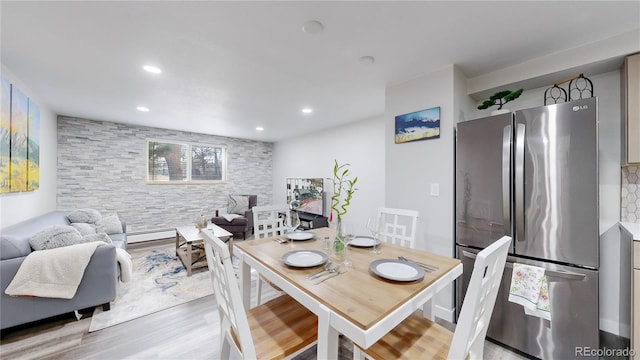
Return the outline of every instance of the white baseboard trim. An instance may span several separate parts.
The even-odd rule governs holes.
[[[436,317],[452,323],[454,322],[454,309],[452,309],[446,308],[442,306],[437,305],[435,306],[434,307],[434,314],[432,314]]]
[[[599,323],[600,330],[605,331],[609,333],[623,337],[630,338],[630,328],[629,324],[622,324],[615,321],[606,319],[600,318]]]
[[[163,239],[171,238],[175,238],[176,234],[175,230],[164,230],[166,231],[161,231],[145,233],[133,234],[127,236],[128,243],[132,243]]]

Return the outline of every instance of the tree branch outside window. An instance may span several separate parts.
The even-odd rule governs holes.
[[[148,155],[147,159],[148,171],[147,178],[149,182],[160,183],[220,182],[225,180],[225,168],[226,148],[222,146],[194,144],[190,143],[181,143],[165,141],[148,140],[147,145]]]

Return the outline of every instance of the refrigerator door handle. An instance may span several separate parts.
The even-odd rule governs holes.
[[[504,227],[505,231],[504,235],[511,235],[511,212],[510,205],[511,201],[510,194],[510,172],[512,132],[512,125],[506,125],[503,130],[503,139],[502,162],[502,189],[503,213]]]
[[[586,279],[586,275],[584,274],[566,271],[557,271],[553,270],[545,269],[545,276],[547,276],[565,279],[572,280],[579,280],[581,281]],[[478,255],[467,251],[462,251],[463,256],[474,260]],[[513,268],[513,262],[507,261],[505,265],[506,268]]]
[[[545,270],[545,276],[560,278],[570,280],[579,280],[581,281],[586,279],[586,275],[584,274],[566,271],[557,271],[546,269]],[[513,263],[509,262],[505,263],[505,267],[509,268],[513,268]]]
[[[524,203],[524,150],[525,132],[526,128],[524,124],[519,123],[516,127],[515,152],[515,222],[516,226],[515,231],[515,235],[516,241],[526,241],[524,233],[525,228]]]
[[[466,251],[462,251],[463,256],[464,256],[471,259],[475,259],[477,256],[476,254]]]

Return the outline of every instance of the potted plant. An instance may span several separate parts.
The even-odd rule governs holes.
[[[344,250],[345,244],[342,232],[342,218],[347,212],[347,208],[350,204],[353,195],[357,189],[355,186],[358,180],[358,177],[350,178],[350,172],[349,168],[350,164],[346,163],[341,165],[335,159],[333,170],[333,177],[328,179],[333,183],[333,194],[331,198],[331,210],[329,218],[329,222],[333,222],[334,212],[336,217],[336,238],[334,241],[334,252],[338,255],[344,254]]]
[[[505,104],[518,98],[522,93],[524,89],[519,89],[515,91],[506,90],[500,91],[492,95],[489,99],[485,100],[482,104],[477,107],[478,109],[483,110],[488,108],[492,106],[498,106],[498,109],[491,114],[495,115],[501,113],[509,112],[510,110],[502,109]]]

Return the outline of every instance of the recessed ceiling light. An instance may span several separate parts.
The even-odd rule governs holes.
[[[316,20],[312,20],[305,22],[302,26],[302,31],[308,34],[316,34],[322,32],[324,27],[323,24]]]
[[[143,66],[143,68],[144,70],[151,73],[158,74],[162,72],[160,68],[154,66],[148,65]]]
[[[260,126],[259,126],[255,128],[257,131],[263,131],[264,129],[264,127]]]
[[[375,58],[372,56],[363,56],[358,59],[358,60],[361,64],[365,64],[367,65],[372,64],[375,62]]]
[[[139,106],[136,109],[139,111],[144,112],[148,112],[151,110],[147,107],[141,106]]]
[[[302,111],[302,113],[309,114],[313,112],[313,109],[309,108],[304,108],[300,111]]]

